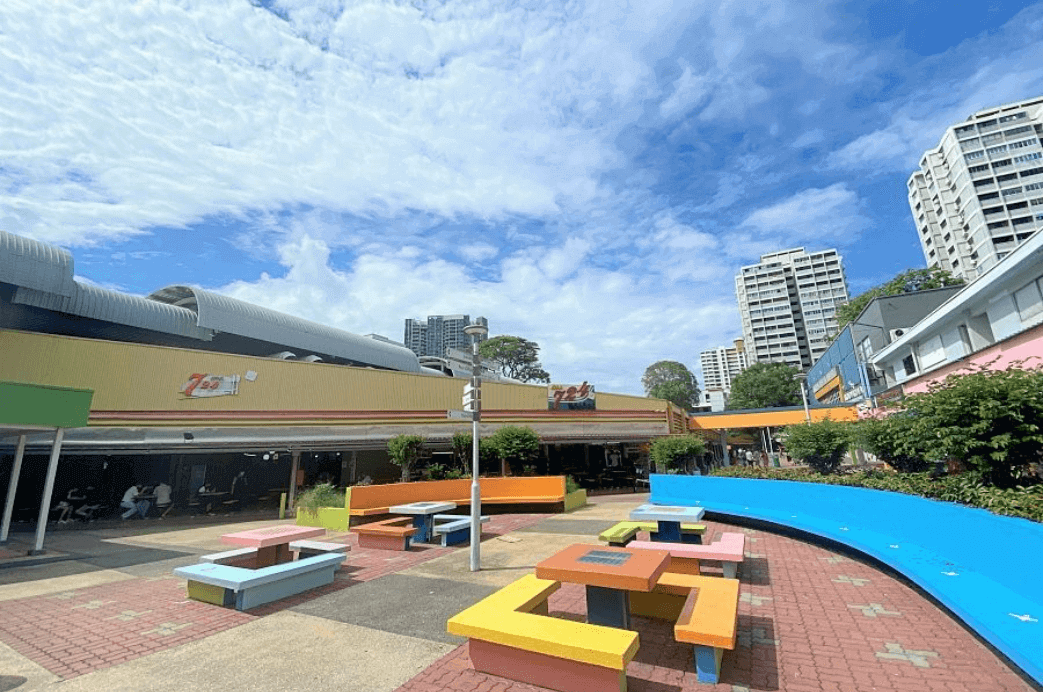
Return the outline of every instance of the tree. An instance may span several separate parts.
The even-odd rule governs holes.
[[[501,374],[508,378],[522,382],[536,382],[549,383],[551,377],[542,367],[538,359],[539,347],[536,343],[520,337],[505,335],[491,338],[480,343],[479,352],[482,357],[494,361]]]
[[[681,469],[687,471],[690,461],[702,456],[706,449],[704,440],[696,435],[686,434],[688,435],[674,435],[655,439],[650,446],[649,457],[656,465],[668,469]]]
[[[938,267],[910,270],[899,274],[889,281],[868,290],[836,308],[838,329],[842,329],[857,317],[874,298],[894,295],[950,286],[957,286],[965,283],[963,278],[954,276],[947,270]]]
[[[516,475],[524,470],[525,466],[529,465],[537,458],[539,451],[539,436],[531,428],[523,426],[502,426],[489,439],[490,444],[501,460],[501,474],[505,473],[508,465]]]
[[[909,415],[902,413],[895,413],[883,419],[868,418],[855,423],[854,441],[865,450],[873,454],[899,472],[925,472],[931,466],[926,450],[922,448],[923,441],[910,434],[914,421]],[[904,442],[904,451],[899,451],[900,442]],[[914,452],[910,447],[915,443],[917,448]]]
[[[387,446],[391,461],[402,468],[402,482],[409,482],[412,469],[419,457],[419,454],[424,442],[422,437],[415,435],[402,434],[390,439]]]
[[[848,423],[835,422],[827,418],[818,422],[787,426],[784,431],[786,451],[793,457],[804,461],[815,470],[823,474],[833,473],[838,469],[846,448],[851,440],[852,426]]]
[[[647,395],[651,397],[668,400],[686,410],[690,410],[699,404],[699,389],[695,375],[682,363],[674,361],[662,360],[647,367],[642,378],[642,383]]]
[[[1024,477],[1031,465],[1043,460],[1043,368],[1022,369],[1015,365],[1005,370],[981,370],[967,374],[954,374],[929,386],[928,392],[911,395],[902,401],[902,407],[911,422],[896,445],[900,453],[913,454],[920,449],[929,448],[938,460],[949,458],[964,462],[977,470],[983,482],[1002,488],[1014,487]]]
[[[727,409],[754,409],[793,406],[801,403],[800,385],[795,378],[800,371],[788,364],[771,362],[772,363],[755,363],[739,374],[733,380]]]

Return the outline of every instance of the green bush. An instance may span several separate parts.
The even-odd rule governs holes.
[[[976,473],[955,474],[932,480],[929,473],[903,473],[876,470],[824,475],[808,469],[785,469],[733,466],[712,471],[712,476],[796,481],[860,487],[903,493],[985,509],[997,514],[1012,516],[1043,522],[1043,484],[1002,489],[983,484]]]
[[[320,483],[303,491],[296,499],[296,507],[310,514],[315,515],[320,507],[345,507],[345,492],[329,483]]]
[[[884,419],[865,419],[854,424],[853,438],[856,444],[888,464],[897,471],[906,472],[919,472],[928,470],[932,464],[925,450],[919,450],[912,454],[899,450],[899,440],[903,441],[906,450],[915,450],[914,439],[910,433],[914,422],[907,414],[896,413]]]
[[[570,475],[566,477],[566,493],[572,493],[582,489],[575,479]]]
[[[465,472],[458,468],[439,463],[432,463],[426,469],[427,475],[430,480],[446,480],[463,478],[467,476]]]
[[[785,448],[792,457],[802,460],[821,473],[831,473],[836,471],[839,467],[847,446],[851,442],[851,424],[838,422],[827,419],[817,422],[787,426],[784,430]]]
[[[539,438],[537,433],[529,427],[519,426],[503,426],[494,432],[488,439],[489,445],[496,453],[502,462],[508,465],[514,474],[523,473],[525,467],[530,465],[538,457],[539,451]]]
[[[425,439],[416,435],[401,434],[390,439],[387,446],[391,461],[402,469],[401,482],[409,482],[412,469],[419,457],[420,452]]]
[[[705,452],[705,443],[703,439],[695,435],[687,434],[656,438],[651,444],[649,457],[658,466],[672,470],[687,470],[689,461],[702,456]]]

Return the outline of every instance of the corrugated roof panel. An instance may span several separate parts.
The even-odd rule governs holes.
[[[50,310],[89,318],[207,341],[212,341],[213,331],[197,326],[196,315],[192,310],[102,288],[73,282],[74,292],[70,297],[23,287],[17,289],[13,298],[13,302]]]
[[[418,357],[406,347],[372,339],[276,311],[202,289],[186,286],[172,285],[151,293],[149,299],[196,310],[198,326],[221,332],[252,338],[293,348],[299,356],[303,351],[339,357],[351,361],[404,372],[421,372]]]
[[[0,230],[0,282],[2,282],[64,296],[72,296],[75,292],[73,256],[67,250]]]

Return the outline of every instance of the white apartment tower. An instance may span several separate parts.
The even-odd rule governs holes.
[[[736,339],[734,348],[724,346],[701,352],[700,358],[704,382],[704,390],[721,390],[727,393],[730,392],[732,380],[747,367],[747,360],[742,339]]]
[[[920,160],[920,170],[913,173],[908,182],[909,202],[928,266],[946,269],[971,281],[1002,259],[1043,225],[1043,96],[975,113],[966,120],[947,129],[938,147],[927,151]]]
[[[835,308],[848,300],[849,296],[841,258],[835,249],[806,253],[803,247],[762,255],[760,264],[743,266],[736,278],[736,291],[742,320],[745,349],[749,363],[764,362],[783,362],[804,370],[810,367],[829,346],[831,336],[838,331]]]

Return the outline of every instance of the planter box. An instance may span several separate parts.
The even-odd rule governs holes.
[[[569,512],[574,510],[587,504],[587,493],[586,489],[579,489],[579,490],[566,494],[564,502],[564,511]]]
[[[349,527],[349,512],[347,508],[325,507],[313,512],[298,508],[296,522],[298,526],[320,527],[334,531],[347,531]]]

